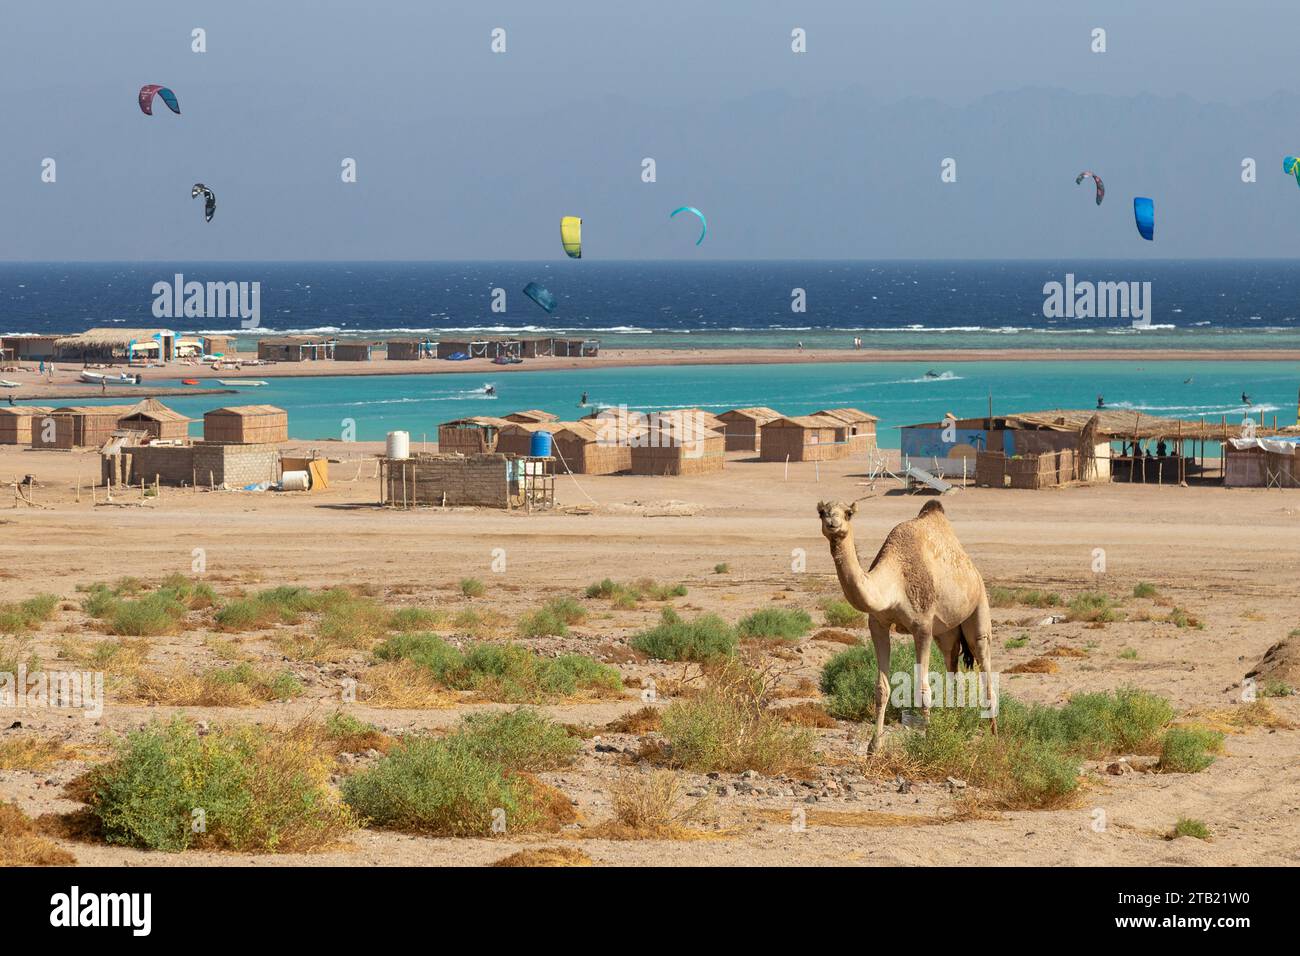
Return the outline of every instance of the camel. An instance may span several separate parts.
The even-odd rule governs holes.
[[[987,680],[992,714],[997,712],[996,686],[991,677],[991,619],[984,581],[957,538],[939,501],[928,501],[915,518],[896,525],[888,535],[867,572],[862,571],[850,527],[857,505],[821,501],[818,511],[844,595],[851,605],[866,615],[879,670],[875,705],[876,726],[867,752],[875,753],[881,740],[889,691],[890,628],[912,634],[919,663],[923,717],[928,720],[931,697],[928,669],[932,641],[937,642],[948,673],[956,673],[959,652],[968,668],[974,661]],[[991,728],[996,734],[996,715]]]

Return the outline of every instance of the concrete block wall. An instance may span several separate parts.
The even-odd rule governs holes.
[[[197,443],[193,446],[194,460],[198,483],[202,485],[209,481],[209,473],[217,485],[225,484],[229,487],[241,487],[262,482],[279,480],[279,456],[277,446],[273,444],[217,444]]]

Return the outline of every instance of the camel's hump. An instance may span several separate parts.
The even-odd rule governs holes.
[[[925,503],[920,510],[918,517],[924,517],[933,513],[945,514],[945,510],[940,502],[936,500],[930,500]]]

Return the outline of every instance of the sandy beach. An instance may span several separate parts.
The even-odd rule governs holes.
[[[848,363],[922,363],[940,368],[946,363],[981,362],[1057,362],[1106,361],[1141,362],[1234,360],[1252,362],[1300,361],[1300,352],[1247,349],[1226,351],[1099,349],[1077,350],[990,349],[946,350],[800,350],[793,349],[609,349],[592,358],[540,357],[512,365],[497,365],[484,358],[455,362],[440,360],[387,360],[381,357],[368,362],[327,360],[278,363],[218,369],[178,363],[141,369],[142,385],[101,387],[78,382],[81,365],[55,362],[43,376],[32,362],[25,362],[2,374],[7,380],[20,383],[20,387],[4,391],[16,400],[105,398],[209,394],[219,394],[230,390],[213,387],[217,380],[373,375],[477,375],[536,371],[677,366]],[[201,387],[150,384],[154,380],[193,379],[205,384]],[[244,362],[256,356],[240,353]]]
[[[159,498],[123,491],[109,504],[88,486],[99,468],[96,455],[0,448],[0,475],[35,475],[34,505],[5,502],[1,520],[11,547],[0,575],[0,601],[54,592],[63,603],[33,637],[32,651],[53,667],[71,640],[114,641],[82,609],[80,588],[130,575],[152,583],[176,571],[189,576],[196,547],[207,555],[204,575],[223,600],[275,585],[356,586],[387,605],[495,614],[502,624],[489,640],[512,640],[515,620],[553,596],[572,595],[591,612],[564,637],[513,638],[543,654],[578,651],[615,665],[627,683],[672,687],[684,666],[646,659],[627,640],[659,619],[660,603],[618,609],[582,596],[588,583],[645,574],[686,587],[670,604],[681,615],[715,613],[732,622],[763,607],[803,607],[821,625],[820,602],[841,594],[814,507],[819,500],[867,496],[860,462],[783,467],[730,455],[725,473],[692,478],[592,477],[558,479],[556,512],[529,515],[477,509],[380,510],[373,456],[379,445],[312,444],[335,459],[330,490],[315,494],[244,493],[163,488]],[[82,863],[119,866],[486,864],[525,848],[576,846],[599,865],[930,865],[945,864],[1122,865],[1300,863],[1295,794],[1300,791],[1300,696],[1269,700],[1277,724],[1229,732],[1222,755],[1202,773],[1111,772],[1089,761],[1078,797],[1060,810],[988,810],[972,818],[953,816],[954,796],[942,782],[918,781],[906,795],[862,761],[862,726],[840,719],[816,730],[819,758],[806,780],[683,772],[684,786],[712,797],[721,827],[703,839],[618,840],[598,836],[620,783],[646,771],[635,755],[645,735],[612,732],[585,738],[575,764],[540,776],[568,798],[579,820],[557,833],[487,838],[439,838],[360,829],[335,848],[313,854],[154,853],[59,836],[55,842]],[[1053,590],[1066,598],[1096,588],[1120,600],[1125,619],[1103,624],[1062,620],[1042,609],[1014,605],[994,609],[994,662],[1003,672],[1053,654],[1051,671],[1006,674],[1002,691],[1026,701],[1060,705],[1072,694],[1136,686],[1168,698],[1179,717],[1239,708],[1243,675],[1299,622],[1292,593],[1300,561],[1300,498],[1279,490],[1099,485],[1038,492],[971,488],[942,498],[952,525],[990,586]],[[0,745],[20,739],[59,740],[72,755],[40,769],[0,769],[0,800],[12,800],[31,817],[77,810],[63,787],[106,754],[106,737],[178,711],[211,723],[247,721],[282,727],[334,712],[346,679],[364,683],[377,665],[363,650],[321,658],[285,652],[286,627],[222,634],[209,618],[147,641],[147,668],[196,673],[237,657],[259,667],[287,667],[306,687],[294,700],[236,707],[186,707],[111,698],[98,721],[40,708],[0,711]],[[790,647],[751,646],[746,654],[781,669],[787,704],[816,701],[819,670],[843,645],[809,637]],[[463,715],[504,706],[463,700],[416,710],[348,703],[348,712],[392,734],[447,729]],[[855,533],[865,563],[893,524],[915,515],[926,498],[901,494],[890,481],[860,503]],[[646,706],[632,686],[620,697],[546,704],[541,710],[566,724],[598,727]],[[1165,838],[1180,816],[1204,820],[1212,840]],[[484,581],[484,595],[465,598],[457,583],[470,576]],[[1181,628],[1165,620],[1174,606],[1202,624]],[[1139,581],[1154,585],[1155,599],[1131,596]],[[1096,547],[1106,551],[1106,573],[1092,571]],[[805,809],[807,829],[791,828],[791,812]],[[798,548],[806,552],[806,571],[791,571]],[[1100,808],[1109,822],[1100,832],[1092,825]],[[503,549],[504,569],[494,570],[494,549]]]

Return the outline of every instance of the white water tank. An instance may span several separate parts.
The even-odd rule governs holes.
[[[281,481],[281,490],[286,492],[293,491],[306,491],[310,489],[310,476],[307,470],[290,470],[282,472]]]
[[[409,447],[409,431],[394,431],[387,434],[386,457],[390,459],[406,459],[410,458]]]

